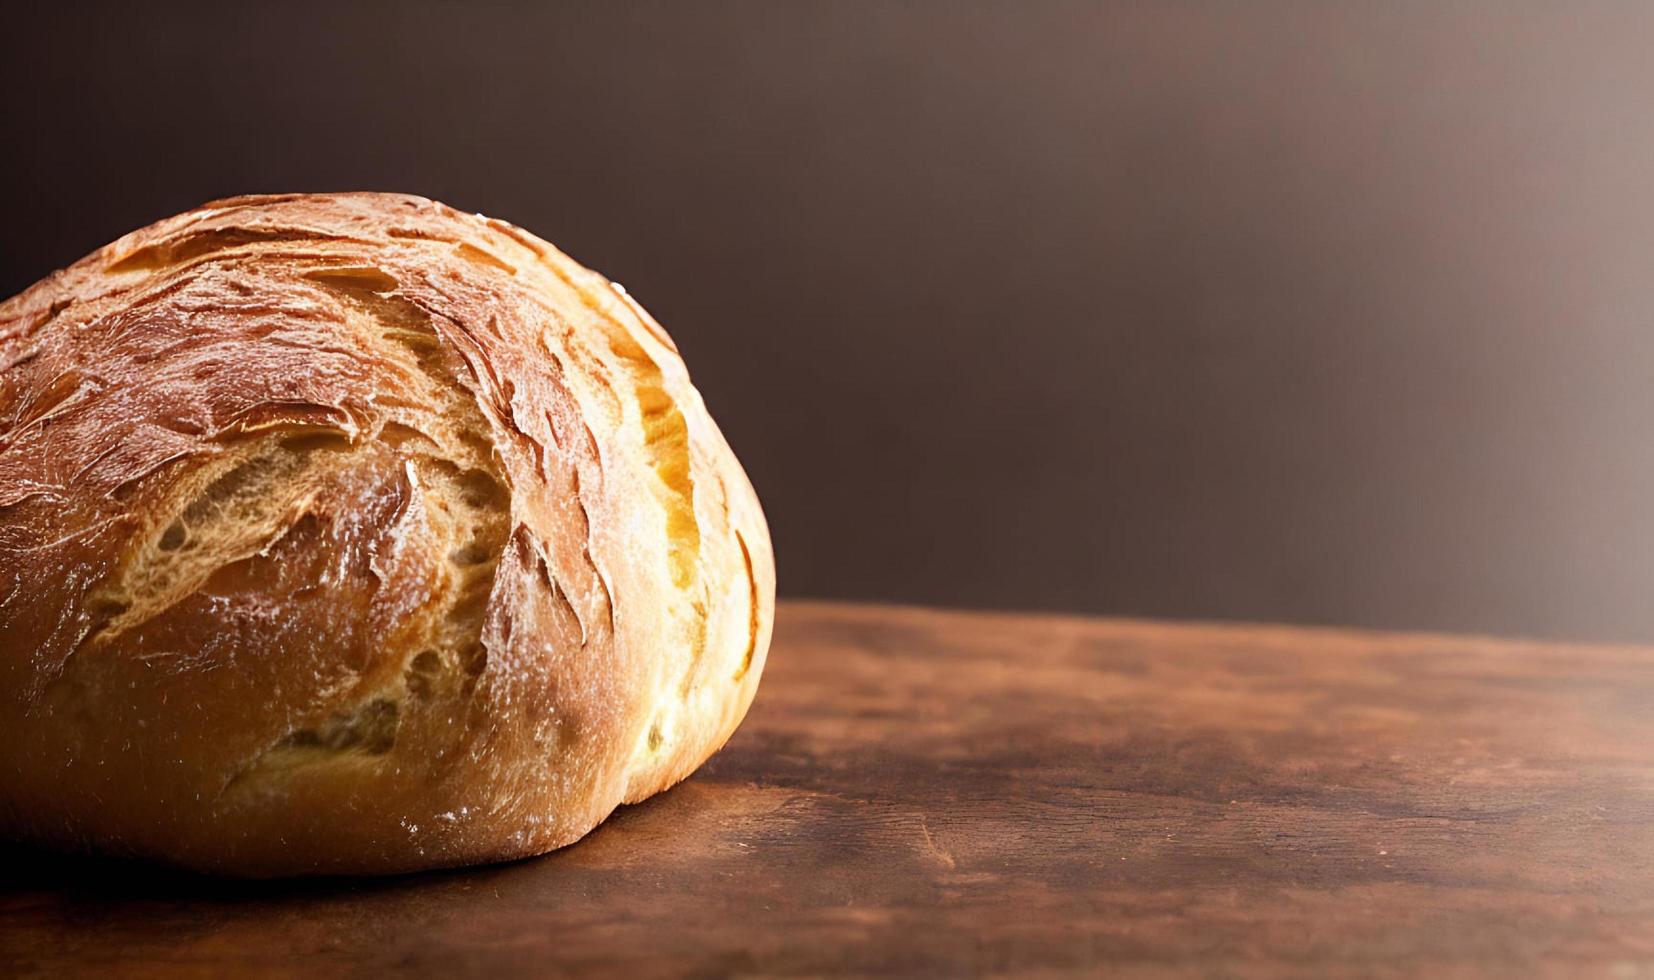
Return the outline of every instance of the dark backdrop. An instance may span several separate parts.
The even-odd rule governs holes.
[[[1635,3],[1007,3],[380,4],[44,5],[6,11],[0,123],[0,286],[9,293],[129,229],[216,196],[252,191],[373,188],[416,192],[522,223],[630,287],[675,334],[707,399],[758,486],[774,528],[785,594],[1654,640],[1654,57],[1654,5]]]

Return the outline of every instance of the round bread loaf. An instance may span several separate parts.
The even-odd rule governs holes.
[[[382,873],[526,857],[576,841],[621,803],[638,801],[682,779],[728,739],[753,698],[771,635],[775,570],[766,525],[748,480],[706,411],[670,338],[624,291],[518,227],[411,196],[357,193],[248,197],[219,201],[128,235],[0,305],[0,835],[49,845],[130,855],[228,874]]]

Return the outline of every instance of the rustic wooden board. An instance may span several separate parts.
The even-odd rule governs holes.
[[[690,781],[644,805],[625,809],[581,844],[540,860],[393,880],[247,884],[10,852],[0,856],[0,973],[169,975],[385,973],[497,976],[513,972],[599,972],[625,975],[1094,973],[1101,967],[1147,976],[1514,975],[1654,977],[1654,651],[1281,628],[1199,626],[787,603],[758,705],[729,746]]]

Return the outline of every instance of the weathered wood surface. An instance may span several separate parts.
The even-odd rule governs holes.
[[[0,973],[101,975],[411,973],[449,976],[584,972],[620,975],[1119,973],[1154,976],[1518,976],[1654,977],[1654,651],[1281,628],[1195,626],[798,603],[784,605],[771,665],[754,711],[729,746],[689,782],[643,805],[625,809],[578,846],[526,863],[389,880],[245,884],[8,852],[0,856]]]

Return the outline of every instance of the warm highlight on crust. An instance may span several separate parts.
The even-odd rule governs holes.
[[[99,849],[234,874],[375,873],[516,858],[575,841],[621,802],[640,800],[684,777],[728,738],[748,707],[761,672],[773,618],[774,568],[766,526],[747,479],[703,407],[667,334],[619,289],[521,229],[412,196],[336,193],[222,200],[131,234],[0,305],[0,834],[57,846]]]

